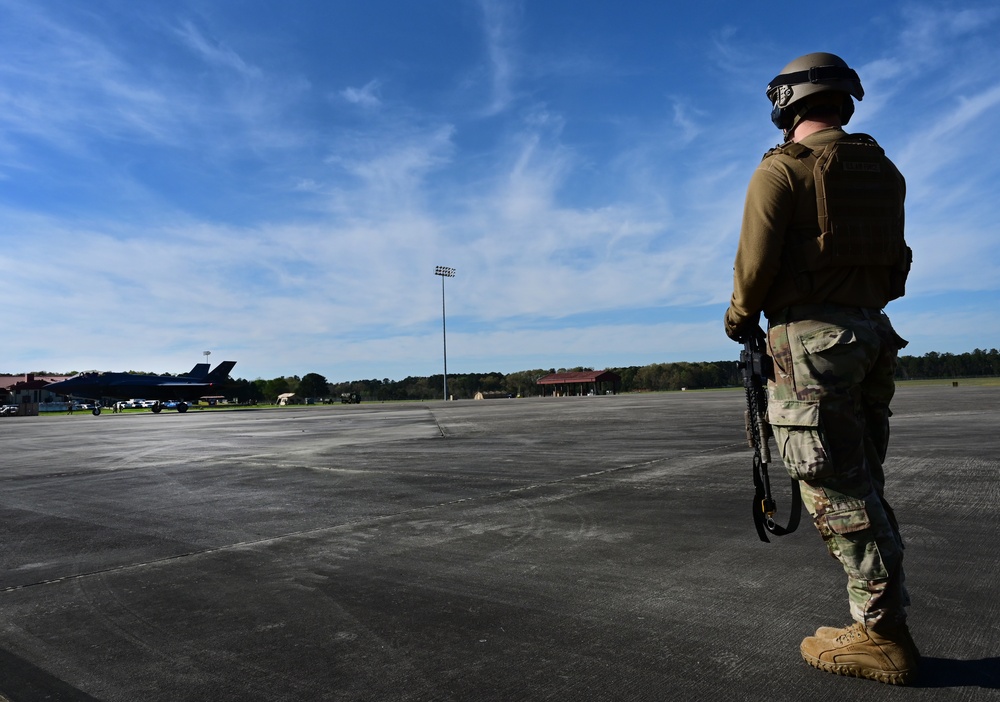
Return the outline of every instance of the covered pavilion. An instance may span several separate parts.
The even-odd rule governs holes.
[[[618,374],[605,370],[599,371],[577,371],[554,373],[539,378],[536,382],[542,389],[542,394],[557,396],[617,394],[621,384],[621,378]]]

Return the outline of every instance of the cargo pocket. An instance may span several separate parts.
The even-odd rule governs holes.
[[[864,502],[855,502],[837,506],[824,514],[821,518],[823,524],[832,534],[844,535],[862,531],[871,527],[871,523]]]
[[[791,400],[772,400],[768,403],[768,421],[772,426],[780,454],[790,476],[799,480],[808,480],[829,476],[832,472],[832,466],[819,429],[819,401]]]
[[[815,523],[831,554],[840,561],[849,577],[848,589],[851,594],[852,608],[856,605],[862,609],[867,609],[877,583],[886,581],[889,576],[878,541],[872,531],[874,527],[871,521],[864,501],[850,500],[845,502],[831,504],[828,510],[815,516]]]
[[[848,328],[837,326],[831,326],[800,338],[800,342],[807,353],[812,354],[820,354],[835,348],[849,345],[857,340],[854,332]]]
[[[819,385],[824,393],[841,390],[864,380],[867,369],[871,367],[880,344],[878,336],[874,330],[859,327],[854,329],[829,324],[813,332],[798,337],[805,354],[796,360],[802,363],[812,381]],[[807,373],[797,373],[801,379]]]
[[[895,351],[901,350],[907,346],[909,342],[896,333],[895,330],[890,328],[891,336],[891,344]]]

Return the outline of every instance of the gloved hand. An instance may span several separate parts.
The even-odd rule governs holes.
[[[729,313],[728,308],[724,320],[724,325],[727,336],[734,341],[741,344],[746,342],[752,336],[763,336],[764,332],[760,329],[759,324],[760,313],[755,315],[741,319],[737,322],[733,322],[732,318]]]

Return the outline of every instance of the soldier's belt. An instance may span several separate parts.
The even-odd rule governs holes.
[[[877,318],[883,314],[880,308],[841,305],[824,303],[820,304],[796,305],[787,307],[768,317],[770,324],[780,324],[811,319],[820,319],[833,315],[845,315],[861,317],[868,319]]]

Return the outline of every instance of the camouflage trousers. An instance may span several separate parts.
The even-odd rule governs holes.
[[[857,621],[876,629],[905,622],[908,599],[903,568],[903,545],[892,509],[884,498],[885,479],[883,468],[889,437],[889,404],[895,390],[894,375],[898,350],[907,344],[893,329],[887,316],[879,310],[821,305],[791,307],[769,320],[768,347],[774,362],[774,379],[768,382],[768,418],[787,472],[799,481],[803,502],[833,557],[840,561],[846,573],[851,615]]]

